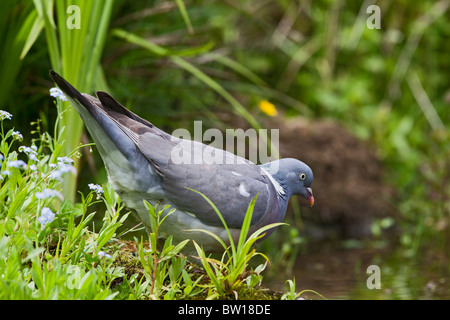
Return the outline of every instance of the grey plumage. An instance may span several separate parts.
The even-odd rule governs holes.
[[[215,149],[198,142],[180,139],[170,135],[125,108],[107,93],[99,91],[96,97],[80,93],[56,72],[51,71],[50,75],[80,115],[97,147],[107,170],[109,180],[114,189],[128,206],[136,212],[150,232],[150,225],[148,213],[143,203],[144,199],[152,203],[170,204],[176,211],[166,219],[160,230],[163,237],[173,236],[175,242],[191,239],[204,246],[205,251],[215,252],[221,249],[220,243],[204,233],[188,231],[190,229],[206,229],[216,234],[227,242],[228,238],[219,218],[213,209],[201,195],[191,190],[195,190],[205,195],[217,206],[231,231],[234,239],[238,239],[240,230],[248,205],[253,198],[258,195],[253,214],[250,232],[256,231],[260,227],[283,220],[290,196],[294,194],[300,195],[309,200],[312,206],[314,200],[311,188],[313,177],[312,170],[304,163],[295,159],[281,159],[269,164],[257,165],[245,159],[223,150]],[[184,156],[193,159],[198,159],[208,154],[212,155],[215,159],[222,159],[222,165],[216,162],[186,163],[179,160]]]

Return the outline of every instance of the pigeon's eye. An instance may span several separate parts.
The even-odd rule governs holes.
[[[306,174],[304,173],[300,173],[299,175],[299,179],[303,181],[306,179]]]

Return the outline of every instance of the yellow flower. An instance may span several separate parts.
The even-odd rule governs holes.
[[[277,115],[278,113],[277,109],[276,109],[275,105],[270,102],[266,100],[261,100],[258,105],[261,111],[269,116],[273,117]]]

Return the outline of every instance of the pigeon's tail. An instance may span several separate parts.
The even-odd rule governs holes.
[[[50,76],[64,93],[69,101],[80,115],[95,143],[106,165],[112,165],[113,163],[124,170],[128,169],[130,159],[136,158],[138,152],[135,144],[132,139],[123,129],[121,123],[130,122],[128,125],[138,122],[147,126],[153,126],[152,124],[134,114],[121,105],[105,92],[97,92],[98,99],[90,95],[81,93],[57,73],[51,70]],[[70,128],[65,129],[70,131]]]
[[[143,131],[150,131],[161,137],[166,134],[146,120],[139,117],[124,107],[108,94],[100,91],[96,93],[98,98],[81,93],[56,72],[50,70],[50,76],[64,93],[69,101],[80,115],[98,150],[108,172],[108,177],[114,188],[120,195],[129,200],[129,205],[133,208],[134,200],[139,199],[138,203],[142,206],[143,196],[137,193],[153,188],[153,192],[159,196],[162,195],[160,177],[147,159],[139,149],[139,134]],[[148,219],[148,213],[144,218]]]

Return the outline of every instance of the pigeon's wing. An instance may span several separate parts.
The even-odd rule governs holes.
[[[179,209],[196,216],[199,220],[208,225],[221,226],[222,222],[212,207],[197,191],[209,198],[218,209],[229,227],[234,228],[241,228],[249,204],[254,197],[258,196],[252,216],[252,225],[259,222],[268,212],[274,199],[270,198],[275,194],[272,185],[265,176],[261,174],[261,169],[253,163],[226,151],[213,148],[197,142],[183,140],[172,149],[172,154],[168,161],[163,173],[163,186],[166,197]],[[144,148],[139,148],[146,154],[153,152]],[[179,153],[185,153],[182,158]],[[211,153],[215,155],[211,159]]]
[[[97,95],[103,107],[108,109],[109,116],[113,118],[117,125],[136,145],[142,154],[146,157],[161,176],[165,198],[175,205],[177,209],[196,216],[199,220],[208,225],[221,226],[222,222],[210,204],[199,194],[194,191],[200,192],[209,198],[219,210],[228,226],[232,228],[241,228],[250,201],[258,195],[252,218],[252,225],[260,221],[272,206],[275,193],[272,184],[256,165],[229,152],[211,147],[198,142],[181,139],[172,136],[157,128],[126,109],[106,93],[98,92]]]
[[[228,226],[232,228],[241,228],[250,201],[258,195],[252,218],[252,224],[260,222],[270,211],[276,198],[274,187],[258,166],[244,159],[226,151],[213,148],[197,142],[184,140],[171,136],[130,111],[105,92],[97,92],[97,98],[80,93],[55,72],[51,71],[51,76],[81,114],[90,131],[100,149],[107,136],[111,143],[110,148],[104,148],[102,154],[106,157],[117,147],[138,174],[137,180],[145,180],[147,171],[156,171],[161,179],[150,178],[148,182],[139,181],[139,185],[144,190],[162,187],[165,198],[175,205],[177,209],[196,216],[199,220],[209,225],[222,226],[221,221],[209,203],[201,195],[191,190],[196,190],[209,198],[220,211]],[[97,122],[102,129],[98,129]]]
[[[146,120],[141,118],[124,107],[106,92],[98,91],[97,96],[101,103],[101,107],[106,110],[108,115],[114,122],[134,143],[143,154],[158,172],[162,175],[172,152],[172,149],[179,143],[179,139],[168,134],[155,126]],[[143,152],[144,146],[154,152]]]
[[[200,192],[209,198],[219,210],[228,226],[232,228],[241,228],[250,201],[258,195],[252,218],[252,225],[258,222],[266,215],[273,204],[275,192],[272,184],[259,167],[248,161],[229,152],[211,147],[195,141],[191,141],[177,138],[166,133],[123,107],[107,93],[96,92],[102,107],[108,110],[108,114],[116,124],[135,144],[140,151],[150,162],[162,178],[162,186],[165,198],[175,205],[177,209],[196,216],[199,220],[208,225],[221,226],[222,222],[210,204],[199,194],[194,191]]]

